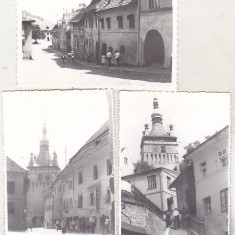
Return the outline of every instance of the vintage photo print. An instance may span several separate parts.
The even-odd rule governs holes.
[[[120,188],[121,198],[120,215],[121,221],[120,226],[122,235],[131,234],[147,234],[152,235],[173,234],[188,235],[186,234],[215,235],[228,234],[229,230],[229,174],[230,110],[230,95],[226,93],[151,92],[130,92],[120,91],[120,167],[121,179]]]
[[[112,94],[104,90],[72,90],[68,91],[31,91],[3,92],[4,113],[4,147],[6,167],[6,216],[5,220],[6,234],[12,235],[25,234],[59,234],[64,233],[87,234],[114,234],[114,210],[114,188],[112,119]]]
[[[173,51],[173,33],[176,41],[176,27],[172,28],[176,23],[176,1],[172,0],[78,0],[53,0],[49,1],[23,0],[18,4],[18,28],[23,30],[18,30],[19,60],[18,86],[25,86],[62,86],[69,87],[79,85],[79,87],[129,87],[133,90],[133,84],[139,87],[148,86],[164,87],[170,89],[176,89],[176,78],[172,78],[173,56],[176,50]]]

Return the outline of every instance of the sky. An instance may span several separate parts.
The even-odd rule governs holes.
[[[98,90],[74,90],[72,91],[29,91],[7,92],[3,92],[3,110],[4,132],[4,155],[9,157],[21,166],[26,167],[29,162],[30,153],[33,152],[37,156],[39,152],[39,142],[42,137],[42,131],[43,123],[46,123],[47,129],[47,134],[49,142],[49,151],[52,158],[54,150],[57,153],[59,166],[62,169],[65,165],[65,159],[69,160],[85,143],[109,118],[108,98],[106,91]],[[66,157],[65,154],[65,147],[66,149]]]
[[[153,98],[157,98],[159,105],[159,111],[162,115],[163,119],[163,125],[166,127],[173,123],[175,136],[178,138],[180,159],[185,153],[185,146],[196,141],[204,142],[206,136],[210,136],[230,124],[230,97],[228,93],[194,93],[180,92],[176,93],[172,92],[124,92],[120,92],[120,148],[127,147],[131,159],[133,163],[140,160],[140,146],[145,123],[149,123],[149,128],[151,131],[151,115],[153,112]]]
[[[61,19],[63,14],[63,9],[65,10],[67,9],[69,13],[72,9],[76,10],[76,9],[80,8],[79,5],[80,3],[84,3],[88,5],[91,1],[92,0],[20,0],[18,4],[21,9],[27,11],[36,16],[38,16],[51,21],[55,24],[57,22],[57,18]]]

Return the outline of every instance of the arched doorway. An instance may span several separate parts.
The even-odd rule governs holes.
[[[102,50],[101,48],[102,55],[106,55],[107,51],[107,46],[104,42],[102,45]]]
[[[163,39],[160,33],[156,30],[151,30],[147,33],[144,44],[144,48],[145,64],[151,65],[152,64],[159,64],[164,65],[165,51]]]

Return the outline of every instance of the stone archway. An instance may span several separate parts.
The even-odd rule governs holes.
[[[144,45],[144,50],[145,64],[149,65],[156,64],[164,65],[165,54],[165,50],[164,43],[163,39],[160,33],[156,30],[150,30],[146,35]]]

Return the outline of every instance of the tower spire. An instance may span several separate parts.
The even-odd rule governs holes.
[[[47,128],[45,123],[43,124],[42,133],[42,138],[40,142],[40,150],[39,154],[37,158],[37,163],[42,166],[50,166],[51,160],[49,152],[49,142],[47,138]]]

